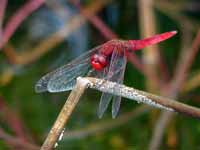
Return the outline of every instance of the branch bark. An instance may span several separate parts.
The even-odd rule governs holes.
[[[192,47],[188,50],[183,51],[180,57],[176,71],[174,77],[170,83],[171,83],[167,90],[163,91],[163,95],[167,95],[172,98],[176,98],[181,90],[183,84],[189,72],[189,70],[197,53],[199,49],[200,43],[200,30],[199,30],[192,44]],[[169,112],[163,111],[159,117],[159,118],[156,123],[153,134],[152,139],[150,142],[149,150],[155,150],[159,149],[163,136],[164,132],[164,130],[171,120],[173,116],[173,114]]]
[[[72,113],[72,112],[77,104],[81,96],[84,92],[88,85],[88,82],[84,82],[79,80],[77,80],[77,83],[73,90],[71,92],[62,109],[57,118],[55,122],[46,139],[41,148],[41,150],[51,150],[55,147],[56,147],[58,139],[61,140],[60,137],[60,136],[64,129],[64,127]]]
[[[142,91],[132,88],[128,87],[124,85],[113,82],[108,81],[106,80],[89,77],[88,77],[84,79],[86,79],[90,81],[92,83],[88,86],[91,88],[93,88],[103,92],[106,92],[115,95],[120,96],[137,101],[139,103],[143,103],[156,107],[166,110],[179,112],[180,113],[197,118],[200,118],[200,109],[195,107],[184,104],[180,102],[175,101],[175,100],[152,94],[147,92]]]
[[[152,106],[171,111],[175,111],[190,116],[197,118],[200,118],[200,109],[181,103],[174,100],[155,95],[142,91],[132,88],[128,87],[124,85],[113,82],[108,81],[106,80],[89,77],[84,77],[86,78],[79,77],[78,79],[77,77],[77,82],[74,88],[70,94],[60,113],[46,139],[41,148],[41,150],[49,150],[56,146],[58,139],[61,140],[60,136],[63,131],[64,127],[72,113],[72,112],[77,104],[81,96],[84,92],[87,87],[93,88],[98,90],[102,92],[106,92],[111,94],[135,100],[139,103],[144,103]]]

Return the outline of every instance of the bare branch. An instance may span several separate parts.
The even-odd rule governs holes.
[[[170,99],[155,95],[142,91],[119,84],[101,79],[94,78],[90,77],[84,77],[86,78],[78,77],[77,80],[76,86],[75,86],[63,107],[53,126],[46,139],[42,147],[41,146],[41,150],[47,150],[51,149],[55,146],[57,145],[57,139],[58,141],[60,134],[64,132],[63,131],[64,127],[72,113],[72,112],[77,104],[81,96],[84,92],[87,87],[88,87],[99,90],[99,91],[106,92],[111,94],[116,95],[135,100],[139,103],[144,103],[152,106],[157,107],[171,111],[174,111],[198,118],[200,118],[200,109],[178,102],[175,101]]]
[[[200,41],[200,30],[199,30],[192,44],[192,46],[189,50],[183,51],[183,52],[179,60],[178,65],[176,70],[177,70],[171,83],[167,90],[166,91],[168,92],[163,92],[164,95],[167,95],[172,98],[176,98],[179,93],[188,74],[190,68],[199,49]],[[154,129],[154,130],[151,142],[150,143],[150,148],[148,149],[153,150],[158,149],[161,143],[164,132],[164,130],[170,121],[173,115],[172,113],[168,112],[162,112],[162,113],[159,118]]]
[[[100,91],[109,93],[114,95],[121,96],[127,98],[132,99],[138,102],[139,103],[143,103],[156,107],[171,111],[175,111],[190,116],[197,118],[200,118],[200,109],[194,107],[175,101],[175,100],[159,96],[146,92],[142,91],[132,88],[126,86],[121,84],[117,84],[117,83],[95,78],[88,77],[84,79],[86,79],[92,82],[91,83],[89,87],[92,88],[96,89]]]
[[[88,85],[88,81],[86,80],[81,80],[77,79],[77,83],[73,90],[71,92],[62,109],[53,126],[46,139],[41,148],[41,150],[50,150],[56,147],[58,139],[60,140],[60,138],[59,138],[64,129],[64,127],[72,113],[72,112],[77,104],[81,96],[84,92]]]

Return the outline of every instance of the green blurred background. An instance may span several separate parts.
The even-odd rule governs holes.
[[[36,10],[23,21],[1,52],[0,55],[0,126],[1,130],[0,135],[0,150],[13,149],[26,149],[17,144],[12,143],[12,139],[21,139],[37,147],[42,144],[48,132],[52,126],[57,116],[70,92],[56,93],[43,93],[39,94],[34,91],[34,85],[43,75],[66,63],[95,46],[102,44],[108,40],[90,21],[86,21],[64,38],[62,42],[51,48],[43,55],[32,61],[26,64],[21,64],[12,60],[13,56],[4,52],[9,48],[14,49],[17,54],[27,53],[32,51],[43,41],[64,26],[64,22],[70,22],[72,17],[79,14],[79,9],[69,2],[63,0],[58,2],[51,2],[59,4],[62,8],[52,5],[48,1]],[[72,115],[65,129],[65,133],[73,133],[70,135],[66,135],[62,141],[58,142],[58,147],[55,149],[78,149],[82,150],[91,149],[100,150],[104,149],[123,150],[134,150],[149,149],[149,145],[159,112],[156,108],[155,113],[143,110],[136,116],[128,114],[142,105],[134,101],[123,98],[119,115],[123,115],[127,116],[129,121],[122,121],[121,126],[116,126],[117,122],[121,121],[118,116],[110,129],[104,129],[103,125],[112,122],[111,109],[106,112],[102,119],[98,119],[96,113],[98,106],[101,93],[94,90],[88,89],[80,101]],[[175,70],[175,66],[179,59],[180,54],[183,49],[188,49],[192,46],[192,42],[198,30],[200,18],[200,2],[197,0],[153,0],[153,12],[155,16],[156,33],[160,33],[177,29],[178,33],[175,37],[159,44],[159,48],[168,67],[170,79],[174,74]],[[140,39],[142,30],[139,1],[129,0],[114,0],[103,5],[96,15],[122,39]],[[164,130],[165,134],[161,144],[161,149],[178,150],[185,150],[187,149],[196,150],[200,149],[199,137],[200,135],[200,127],[199,120],[185,116],[181,114],[175,114],[170,124]],[[124,84],[141,90],[149,91],[146,85],[148,79],[130,63],[128,63],[125,74]],[[184,102],[197,107],[200,106],[199,93],[198,86],[188,92],[179,94],[177,98],[185,100]],[[18,9],[28,2],[24,0],[18,0],[16,1],[8,1],[5,11],[3,26],[5,26],[9,19]],[[198,74],[199,68],[200,58],[199,53],[195,59],[189,74],[188,78]],[[81,2],[81,6],[85,8],[96,2],[87,0]],[[87,130],[92,128],[91,125],[101,127],[102,125],[102,130],[87,133]],[[142,59],[143,51],[139,51],[135,54]],[[27,59],[31,56],[23,55],[22,59]],[[11,136],[6,139],[4,134]],[[153,92],[159,94],[158,90]],[[65,10],[66,12],[58,11]]]

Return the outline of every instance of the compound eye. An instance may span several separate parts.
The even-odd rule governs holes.
[[[105,57],[106,56],[100,55],[98,59],[102,66],[105,67],[107,65],[107,61]]]
[[[107,64],[107,62],[105,56],[97,54],[94,54],[91,58],[91,63],[92,67],[96,70],[102,70]]]
[[[104,68],[99,62],[91,61],[91,64],[94,69],[99,71],[103,69]]]

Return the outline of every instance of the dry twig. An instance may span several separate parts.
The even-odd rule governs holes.
[[[84,92],[84,91],[87,87],[88,86],[88,82],[83,82],[79,80],[77,80],[77,83],[73,90],[71,92],[62,109],[53,126],[46,139],[41,148],[41,150],[50,150],[54,148],[52,147],[56,147],[56,145],[59,138],[60,140],[60,136],[64,129],[64,127],[72,113],[72,112],[77,104],[81,96]]]
[[[175,75],[174,76],[168,89],[163,92],[164,95],[167,95],[172,98],[176,98],[177,97],[186,78],[189,72],[189,70],[197,53],[199,49],[200,41],[200,30],[199,30],[192,44],[192,46],[189,50],[183,51],[183,52],[179,60]],[[170,121],[173,115],[172,113],[168,112],[162,112],[162,113],[156,123],[153,134],[149,149],[152,150],[157,150],[159,147],[161,143],[164,132],[164,130]]]
[[[60,136],[64,128],[64,127],[78,102],[81,96],[84,92],[87,87],[88,87],[99,90],[99,91],[106,92],[111,94],[116,95],[135,100],[139,103],[143,103],[156,107],[172,111],[180,112],[193,117],[200,118],[200,109],[178,102],[175,101],[170,99],[155,95],[145,92],[132,88],[117,83],[95,78],[89,77],[84,78],[79,77],[77,80],[76,86],[75,86],[63,107],[59,115],[41,148],[41,150],[47,150],[51,149],[55,146],[58,139],[61,140]]]
[[[118,84],[117,83],[104,80],[95,78],[88,77],[85,79],[87,79],[92,83],[88,86],[91,88],[93,88],[103,92],[106,92],[115,95],[120,96],[137,101],[139,103],[143,103],[147,104],[151,106],[157,107],[165,110],[174,111],[188,115],[193,117],[200,118],[200,109],[175,101],[175,100],[159,96],[142,91],[132,88],[128,87],[124,85]]]

